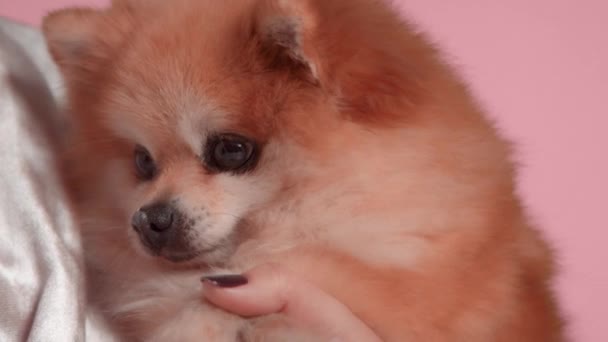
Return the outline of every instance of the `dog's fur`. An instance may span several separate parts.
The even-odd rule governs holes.
[[[128,338],[164,341],[217,340],[293,340],[299,334],[280,323],[280,316],[247,321],[210,307],[201,300],[199,277],[205,273],[242,271],[265,262],[278,262],[342,301],[386,341],[561,341],[561,321],[549,287],[553,271],[551,253],[526,217],[514,190],[514,171],[509,144],[499,137],[463,85],[430,44],[379,0],[117,0],[106,10],[70,9],[50,14],[43,23],[49,49],[66,77],[73,128],[64,151],[64,172],[82,228],[89,269],[90,298]],[[190,219],[189,247],[198,256],[178,264],[147,254],[130,225],[131,215],[139,208],[160,199],[173,200]],[[201,159],[207,135],[216,132],[235,132],[255,139],[263,147],[257,167],[244,174],[210,173]],[[139,181],[133,171],[133,148],[145,145],[159,165],[160,175],[150,182]]]

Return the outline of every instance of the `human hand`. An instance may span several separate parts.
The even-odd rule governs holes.
[[[328,341],[345,341],[376,342],[381,340],[367,325],[360,320],[343,304],[322,290],[290,273],[281,267],[274,265],[265,265],[253,269],[242,275],[226,275],[212,276],[203,278],[204,296],[211,303],[227,311],[243,317],[253,317],[279,313],[283,314],[291,321],[308,330],[327,338]]]

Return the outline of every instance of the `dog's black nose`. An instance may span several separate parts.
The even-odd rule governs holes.
[[[177,212],[173,206],[165,203],[158,203],[141,208],[133,215],[131,223],[133,228],[138,233],[143,244],[154,254],[158,254],[167,244],[175,233],[176,218]]]
[[[172,226],[174,221],[175,209],[171,206],[165,203],[157,203],[142,208],[133,215],[132,222],[134,229],[141,233],[144,233],[149,230],[157,233],[161,233],[169,230]]]

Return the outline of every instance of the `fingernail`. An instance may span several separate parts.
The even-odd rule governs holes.
[[[229,274],[225,275],[221,275],[207,276],[200,279],[204,282],[210,283],[211,285],[223,288],[231,288],[240,286],[244,285],[248,283],[248,279],[242,275],[236,274]]]

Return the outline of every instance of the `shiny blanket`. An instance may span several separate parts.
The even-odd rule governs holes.
[[[111,340],[86,312],[80,240],[62,189],[59,182],[52,150],[62,131],[61,105],[62,91],[60,75],[47,53],[43,38],[37,30],[0,18],[0,341],[107,341]]]

